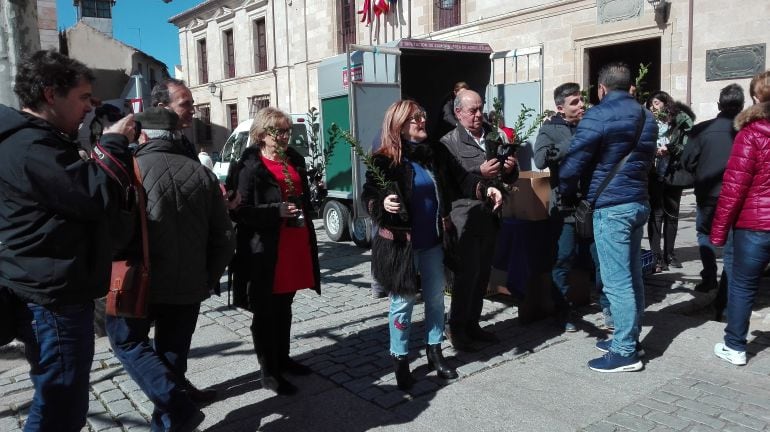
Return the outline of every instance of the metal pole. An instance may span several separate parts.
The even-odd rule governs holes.
[[[36,2],[13,0],[0,0],[0,103],[9,106],[18,107],[18,100],[12,89],[14,85],[17,66],[24,56],[40,50],[40,40],[37,22],[37,6]]]

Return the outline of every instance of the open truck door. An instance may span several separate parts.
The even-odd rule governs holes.
[[[441,126],[442,108],[452,93],[453,86],[458,81],[465,81],[482,96],[486,93],[490,77],[490,55],[492,51],[488,44],[444,41],[401,39],[382,46],[351,45],[349,53],[325,60],[318,66],[318,86],[319,90],[322,144],[329,145],[329,128],[333,122],[357,138],[365,151],[370,151],[379,134],[386,109],[396,100],[407,98],[417,101],[428,113],[429,140],[436,145],[447,129]],[[345,142],[337,142],[327,167],[326,182],[329,191],[323,214],[326,232],[332,240],[342,241],[351,236],[356,245],[368,247],[371,240],[371,221],[360,199],[366,168]]]
[[[487,87],[485,112],[490,112],[494,98],[498,98],[503,104],[505,126],[512,127],[523,106],[535,109],[539,114],[543,109],[542,93],[543,71],[543,46],[539,46],[496,52],[490,56],[491,69],[489,86]],[[534,167],[534,142],[536,135],[533,135],[527,142],[523,143],[517,153],[520,169],[524,171],[531,171]],[[535,115],[525,123],[525,129],[529,127],[535,120]]]

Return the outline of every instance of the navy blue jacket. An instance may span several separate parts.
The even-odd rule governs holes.
[[[596,208],[608,207],[633,202],[647,202],[649,174],[655,153],[658,128],[651,113],[640,106],[628,92],[614,90],[608,93],[602,100],[600,104],[589,109],[579,124],[574,137],[559,172],[562,199],[566,202],[574,202],[577,197],[579,180],[590,175],[590,184],[587,199],[592,202],[598,188],[616,163],[631,151],[631,156],[597,199]],[[637,122],[641,113],[645,114],[645,122],[638,142],[633,142],[637,127]]]

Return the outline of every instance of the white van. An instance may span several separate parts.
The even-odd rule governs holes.
[[[227,139],[220,152],[220,159],[214,163],[214,172],[220,181],[224,182],[227,175],[230,163],[238,160],[245,148],[252,144],[249,134],[253,119],[243,121],[239,124]],[[289,144],[302,155],[305,157],[307,163],[310,164],[309,133],[309,120],[306,114],[290,114],[292,121],[292,127]]]

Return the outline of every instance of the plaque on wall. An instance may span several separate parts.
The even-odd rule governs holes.
[[[724,80],[728,79],[749,78],[765,70],[766,56],[766,44],[756,44],[750,45],[709,50],[706,51],[706,81]]]
[[[625,20],[641,16],[643,9],[643,0],[597,0],[598,23],[607,23]]]

